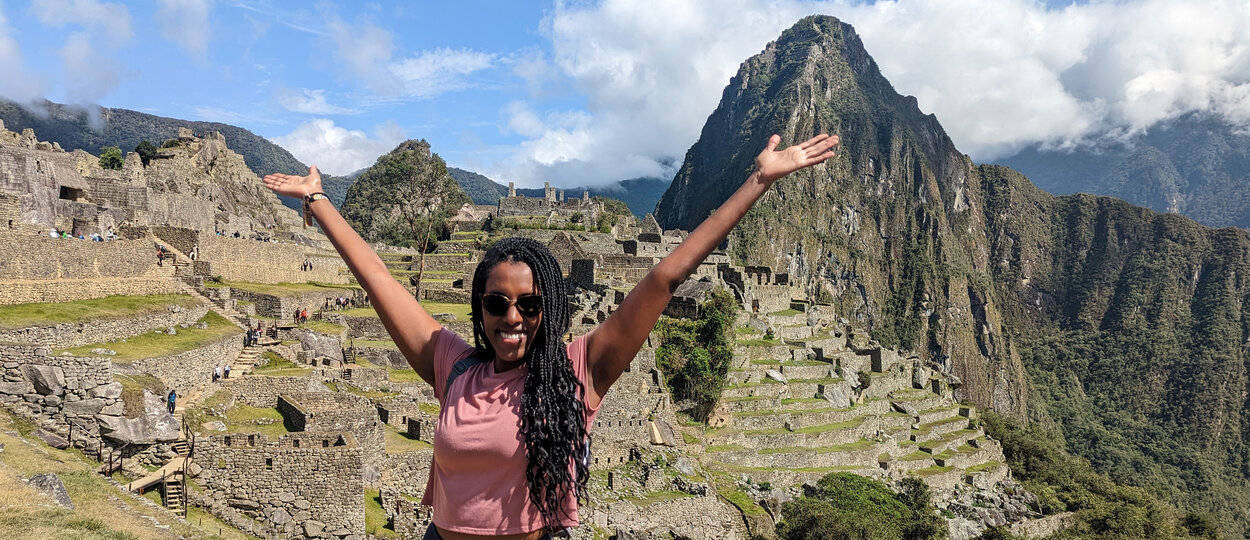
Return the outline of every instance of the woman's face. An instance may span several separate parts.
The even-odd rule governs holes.
[[[526,353],[533,343],[542,319],[541,311],[532,317],[523,316],[515,303],[522,297],[536,296],[540,293],[529,265],[518,261],[504,261],[494,266],[486,278],[482,296],[496,295],[504,297],[510,302],[503,315],[494,315],[483,307],[481,311],[485,334],[494,350],[496,357],[496,371],[504,371],[515,367],[523,361]]]

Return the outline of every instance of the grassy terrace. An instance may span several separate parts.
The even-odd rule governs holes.
[[[866,420],[865,415],[857,418],[837,423],[806,427],[791,431],[783,427],[764,430],[750,430],[741,432],[745,435],[767,435],[792,433],[809,434],[816,434],[858,427]]]
[[[306,375],[312,371],[310,367],[301,366],[291,362],[270,351],[266,351],[263,355],[269,361],[265,364],[253,368],[252,373],[257,374],[277,377],[284,376],[289,376],[300,377]]]
[[[350,291],[351,287],[344,285],[327,284],[315,282],[303,283],[285,283],[269,284],[225,281],[213,282],[205,280],[204,286],[214,288],[228,287],[232,289],[260,294],[264,294],[277,297],[288,297],[310,292]]]
[[[877,442],[867,439],[862,439],[858,441],[841,445],[811,448],[798,446],[794,447],[788,447],[761,449],[757,453],[763,455],[785,453],[813,453],[820,454],[855,451],[871,449]]]
[[[211,310],[200,322],[207,322],[207,328],[203,329],[192,327],[178,329],[175,335],[151,332],[117,341],[95,344],[54,351],[57,356],[66,351],[78,356],[92,356],[91,349],[102,347],[113,350],[118,354],[110,358],[115,362],[126,363],[141,359],[169,356],[196,349],[233,335],[240,334],[244,331]]]
[[[163,294],[144,296],[128,296],[116,295],[95,299],[56,303],[32,303],[0,306],[0,329],[16,329],[34,326],[47,326],[65,323],[77,323],[94,320],[119,319],[164,312],[170,304],[174,304],[187,308],[199,305],[199,300],[187,295]]]
[[[784,414],[792,414],[796,412],[800,412],[803,414],[809,414],[831,412],[838,410],[832,407],[820,407],[822,408],[805,409],[801,411],[785,410],[753,411],[748,411],[733,413],[736,417],[762,416],[766,416]]]
[[[965,429],[946,434],[942,438],[930,441],[927,441],[919,444],[920,449],[931,452],[935,448],[940,445],[960,438],[965,438],[970,435],[977,433],[977,430],[969,429]]]
[[[430,443],[411,438],[405,433],[401,432],[395,427],[388,424],[385,427],[385,453],[394,454],[417,451],[428,450],[433,447]]]
[[[804,312],[798,310],[792,309],[785,309],[787,310],[782,310],[770,313],[769,315],[778,316],[789,316],[798,315]]]
[[[430,314],[445,313],[451,313],[457,321],[469,321],[471,308],[469,304],[459,304],[425,301],[420,303]],[[362,317],[377,317],[377,314],[372,307],[364,307],[337,312],[344,315]]]

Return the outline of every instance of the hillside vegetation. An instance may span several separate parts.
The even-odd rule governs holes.
[[[1057,428],[1068,449],[1117,481],[1143,486],[1192,511],[1210,511],[1227,534],[1240,538],[1250,526],[1250,376],[1245,344],[1250,332],[1250,238],[1244,230],[1209,229],[1181,216],[1157,213],[1114,199],[1084,195],[1056,197],[1037,189],[1017,172],[1001,167],[978,167],[956,149],[934,116],[921,113],[914,98],[899,96],[881,74],[851,27],[829,17],[808,17],[741,66],[656,210],[663,226],[692,228],[738,187],[770,133],[780,133],[785,145],[824,131],[840,134],[843,142],[836,159],[781,179],[734,231],[730,251],[739,261],[785,268],[812,298],[831,300],[840,315],[864,324],[886,346],[915,350],[922,357],[946,364],[961,381],[958,397],[1015,418],[1028,418]]]

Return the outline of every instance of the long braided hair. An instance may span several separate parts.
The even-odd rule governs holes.
[[[547,529],[559,529],[564,497],[572,491],[580,501],[584,498],[589,472],[584,458],[590,443],[582,397],[585,393],[584,385],[575,377],[563,338],[570,325],[565,282],[558,262],[545,246],[533,239],[513,237],[502,239],[486,252],[473,277],[471,305],[475,344],[480,358],[494,358],[494,351],[484,329],[481,297],[484,293],[486,280],[493,268],[501,262],[512,261],[524,263],[530,268],[542,299],[542,322],[524,358],[528,368],[522,398],[520,431],[524,441],[528,463],[526,473],[530,497],[541,513]]]

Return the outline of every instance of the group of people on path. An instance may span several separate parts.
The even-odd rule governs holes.
[[[297,308],[294,313],[293,318],[294,323],[298,325],[308,321],[309,317],[308,312],[306,308]]]
[[[231,370],[231,366],[228,362],[224,367],[224,375],[222,366],[215,367],[212,377],[212,381],[216,383],[223,379],[229,379]]]
[[[60,231],[53,227],[49,232],[50,238],[89,240],[96,242],[102,242],[115,240],[118,238],[111,229],[103,236],[97,233],[93,233],[89,235],[78,234],[74,235],[66,231]]]
[[[354,297],[349,297],[341,296],[333,299],[333,303],[329,298],[325,299],[324,311],[332,309],[339,310],[352,309],[361,306],[368,306],[368,296],[365,296],[363,300],[359,300]]]

